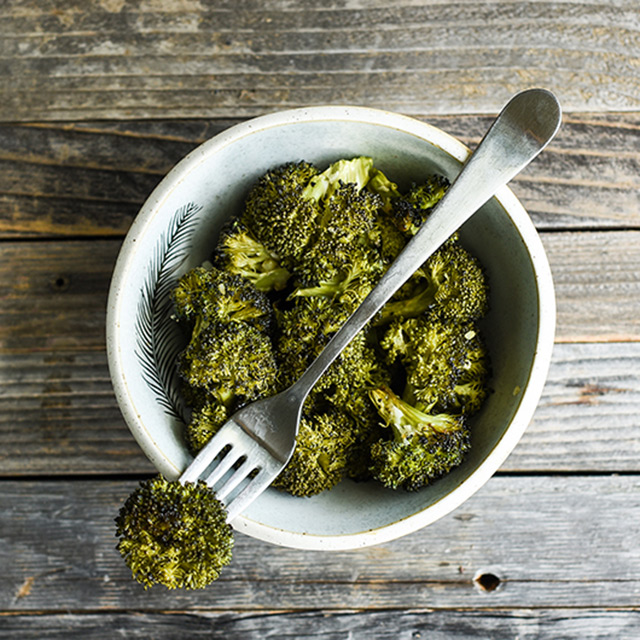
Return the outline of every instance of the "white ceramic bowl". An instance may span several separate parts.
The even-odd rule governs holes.
[[[368,108],[328,106],[286,111],[253,119],[228,129],[195,149],[168,174],[146,201],[125,239],[114,272],[108,303],[107,322],[108,361],[117,399],[127,423],[138,443],[160,472],[175,479],[191,459],[181,437],[180,400],[174,385],[172,360],[183,339],[174,333],[167,293],[179,275],[208,258],[221,224],[238,210],[250,186],[265,170],[288,161],[307,160],[322,167],[339,158],[366,155],[373,157],[375,165],[403,187],[435,171],[454,178],[469,152],[466,146],[443,131],[412,118]],[[460,230],[463,244],[478,256],[488,272],[491,289],[491,310],[483,325],[492,358],[494,392],[472,425],[472,449],[464,464],[430,487],[415,493],[387,490],[375,484],[344,481],[331,491],[309,499],[294,498],[269,488],[233,524],[237,530],[272,543],[304,549],[352,549],[391,540],[428,525],[462,504],[490,478],[514,448],[533,415],[545,382],[552,350],[555,324],[555,302],[549,266],[540,240],[525,210],[509,189],[505,187]]]

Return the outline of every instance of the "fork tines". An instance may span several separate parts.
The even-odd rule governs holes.
[[[269,461],[270,456],[257,440],[247,433],[234,420],[228,420],[216,434],[198,454],[180,477],[181,483],[203,481],[214,490],[218,499],[226,505],[229,522],[243,510],[272,478],[266,471],[276,466],[282,466],[274,459]],[[255,464],[259,460],[265,464]]]

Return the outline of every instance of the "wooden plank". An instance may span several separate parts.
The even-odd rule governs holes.
[[[0,475],[6,476],[44,474],[48,475],[122,473],[142,473],[154,471],[124,423],[114,396],[104,351],[27,353],[0,358]]]
[[[639,471],[640,454],[640,343],[578,344],[556,344],[546,385],[532,422],[518,445],[502,467],[504,471],[580,472],[585,470],[602,471]]]
[[[125,426],[113,396],[106,361],[104,341],[104,317],[108,284],[120,240],[0,243],[0,465],[0,475],[115,473],[147,472],[152,469]],[[577,234],[543,234],[556,276],[559,313],[558,338],[547,385],[532,424],[503,469],[513,471],[637,471],[640,458],[640,342],[598,342],[619,334],[631,341],[636,335],[640,283],[633,281],[640,249],[640,233],[609,233]],[[591,342],[574,342],[586,336]]]
[[[43,353],[80,350],[104,350],[105,311],[109,284],[120,242],[116,241],[79,242],[0,243],[0,352]]]
[[[4,355],[0,360],[0,476],[136,473],[153,472],[152,467],[137,445],[124,423],[113,395],[104,351],[73,352],[64,352]],[[556,344],[547,383],[532,422],[518,445],[502,467],[502,472],[640,472],[640,343]]]
[[[640,299],[640,231],[623,232],[544,234],[542,238],[552,269],[557,300],[557,340],[565,342],[618,341],[640,340],[640,327],[638,307]]]
[[[0,126],[0,238],[74,236],[120,236],[126,232],[139,208],[156,184],[179,160],[196,146],[233,124],[238,120],[166,120],[156,121],[67,124],[46,123]],[[539,230],[640,228],[640,114],[568,115],[554,143],[512,183],[512,188],[528,210]],[[424,116],[420,118],[458,137],[473,148],[491,122],[490,116]]]
[[[382,107],[409,113],[493,112],[517,90],[534,85],[547,86],[557,92],[568,110],[636,110],[640,109],[638,70],[640,47],[637,36],[639,19],[635,0],[619,0],[606,6],[586,1],[550,5],[541,1],[460,2],[448,5],[446,12],[437,0],[416,1],[407,4],[327,2],[320,7],[310,0],[293,5],[287,2],[242,2],[242,11],[229,1],[207,4],[174,0],[161,3],[108,1],[88,3],[77,0],[52,0],[44,6],[35,0],[9,0],[0,21],[1,121],[108,119],[159,117],[228,117],[249,116],[269,110],[313,104],[350,103]]]
[[[537,228],[543,230],[563,229],[638,228],[640,221],[640,183],[638,179],[640,164],[639,142],[640,122],[636,114],[586,114],[564,113],[561,129],[548,148],[509,185],[530,214]],[[491,118],[484,116],[447,116],[433,117],[422,116],[424,120],[451,133],[473,149],[489,126]]]
[[[531,609],[472,611],[419,610],[367,611],[288,611],[211,613],[199,610],[158,613],[154,612],[16,615],[0,618],[0,631],[8,638],[62,640],[80,640],[107,635],[114,638],[119,634],[132,640],[152,637],[156,640],[201,637],[225,640],[245,640],[249,638],[303,638],[320,637],[324,640],[421,640],[468,640],[475,637],[481,638],[531,640],[590,640],[612,638],[619,640],[637,640],[640,630],[640,613],[634,609],[611,610],[595,609],[579,610],[562,608],[538,610]]]
[[[20,352],[104,349],[104,312],[108,288],[121,240],[42,242],[5,242],[0,244],[0,300],[0,352]],[[640,280],[636,277],[640,269],[640,231],[612,232],[544,233],[543,239],[554,277],[558,309],[557,340],[561,342],[640,341]]]
[[[356,551],[323,553],[281,548],[237,534],[233,560],[219,580],[203,592],[169,591],[163,588],[146,590],[132,580],[114,546],[114,518],[120,504],[137,484],[133,481],[33,482],[3,481],[0,497],[0,512],[3,518],[0,557],[4,569],[0,590],[0,611],[21,613],[110,610],[252,612],[316,610],[350,611],[354,609],[372,611],[463,608],[470,610],[529,608],[637,608],[640,604],[640,559],[636,540],[640,525],[640,476],[497,476],[454,513],[420,531],[396,541]]]

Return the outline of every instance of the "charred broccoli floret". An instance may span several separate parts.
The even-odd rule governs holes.
[[[312,181],[307,190],[307,196],[318,201],[319,213],[314,234],[310,238],[305,252],[295,270],[298,284],[293,296],[323,295],[329,297],[337,296],[347,303],[356,304],[363,299],[381,275],[383,265],[379,255],[381,242],[378,222],[384,202],[381,196],[365,187],[373,173],[371,158],[361,157],[346,161],[338,161]]]
[[[318,381],[305,403],[305,411],[307,415],[328,410],[339,410],[349,415],[352,421],[351,428],[354,439],[354,447],[350,454],[349,476],[362,476],[368,466],[368,443],[372,440],[370,433],[378,431],[379,420],[368,395],[369,389],[390,380],[388,371],[379,358],[378,352],[364,332],[355,337]],[[276,352],[282,384],[288,386],[297,380],[320,352],[335,330],[334,321],[335,312],[329,302],[323,298],[310,297],[296,300],[296,305],[279,320],[280,332]],[[359,470],[350,472],[357,464]]]
[[[284,387],[294,383],[302,374],[324,347],[332,335],[346,318],[346,314],[337,319],[329,300],[321,297],[297,298],[290,307],[277,314],[277,322],[278,328],[275,341],[275,351],[279,369],[280,379]]]
[[[391,301],[384,306],[376,320],[377,324],[383,324],[394,318],[405,318],[419,316],[428,312],[441,316],[449,321],[464,322],[476,320],[485,315],[488,309],[488,286],[484,271],[477,259],[460,245],[456,235],[450,239],[428,259]]]
[[[414,184],[405,195],[391,199],[391,215],[398,229],[410,236],[415,234],[426,219],[433,208],[443,196],[450,184],[446,177],[439,175],[429,176],[422,184]]]
[[[385,486],[393,489],[402,488],[413,491],[423,488],[444,475],[462,462],[470,444],[470,434],[463,417],[450,414],[430,414],[398,397],[389,387],[381,387],[371,391],[371,397],[386,425],[391,428],[391,438],[378,440],[371,448],[371,471],[374,477]]]
[[[179,373],[186,383],[193,388],[203,389],[229,408],[236,409],[239,402],[244,403],[275,393],[277,381],[277,367],[271,342],[268,336],[253,325],[242,322],[211,323],[194,335],[187,347],[180,356]]]
[[[349,450],[354,441],[351,419],[344,413],[334,410],[302,417],[293,456],[274,482],[273,486],[297,497],[309,497],[332,488],[345,476]]]
[[[231,414],[227,406],[220,401],[216,396],[210,395],[205,403],[197,407],[192,408],[191,418],[185,427],[185,439],[190,452],[195,455],[204,447],[230,417]]]
[[[167,481],[163,476],[157,476],[142,482],[125,501],[116,519],[117,548],[135,579],[147,588],[159,583],[169,588],[201,589],[219,578],[221,569],[229,563],[232,557],[233,539],[232,527],[226,521],[227,513],[210,488],[202,482],[184,485],[177,481]]]
[[[270,300],[247,279],[219,268],[210,265],[192,269],[181,277],[172,294],[177,318],[185,323],[190,332],[188,344],[178,358],[178,372],[183,383],[183,394],[191,410],[191,418],[184,429],[189,450],[196,454],[234,411],[247,402],[275,393],[277,385],[277,369],[271,338],[274,321],[274,311]]]
[[[364,155],[350,159],[342,159],[334,162],[324,171],[311,179],[304,190],[303,197],[308,200],[319,202],[324,199],[328,199],[343,185],[352,184],[357,192],[365,187],[376,172],[373,166],[373,159]]]
[[[350,419],[348,427],[352,442],[347,452],[348,460],[345,472],[348,477],[363,479],[368,476],[370,444],[380,437],[379,418],[368,395],[370,388],[390,381],[389,372],[380,359],[377,349],[365,332],[360,332],[331,365],[316,384],[305,404],[305,415],[311,416],[328,411],[345,413]],[[340,317],[341,311],[328,298],[311,296],[296,299],[293,307],[279,317],[280,336],[276,343],[280,375],[285,386],[295,382],[322,350],[332,335],[346,318],[347,313],[338,323],[335,316]]]
[[[246,200],[242,221],[253,233],[257,239],[284,265],[289,267],[297,263],[315,229],[319,209],[317,203],[318,199],[308,194],[309,184],[316,180],[319,172],[312,164],[304,162],[288,163],[268,171],[259,179],[250,192]]]
[[[369,344],[367,335],[363,331],[352,339],[315,385],[313,392],[322,394],[324,399],[337,407],[343,407],[349,410],[351,404],[356,402],[361,389],[367,390],[389,381],[389,373],[379,360],[377,351]],[[353,413],[359,412],[359,406]]]
[[[470,414],[478,410],[488,393],[487,382],[489,371],[486,349],[473,323],[461,324],[446,322],[437,317],[422,316],[402,321],[396,320],[389,326],[380,343],[386,354],[387,363],[392,363],[398,360],[403,364],[406,380],[403,397],[429,408],[441,411]]]
[[[254,237],[245,224],[235,217],[223,227],[213,257],[216,265],[229,272],[243,277],[253,284],[258,290],[266,292],[273,291],[279,291],[285,288],[291,275],[289,271],[281,265],[280,258]]]
[[[272,327],[273,311],[270,301],[265,294],[257,290],[250,282],[239,276],[209,265],[195,268],[189,271],[181,277],[172,293],[176,315],[192,324],[196,333],[211,323],[247,322],[264,331],[270,331]]]
[[[355,184],[339,185],[325,203],[322,215],[318,222],[318,231],[296,271],[297,278],[300,283],[293,296],[321,295],[329,297],[336,296],[347,304],[357,305],[375,285],[382,274],[383,264],[378,254],[377,248],[370,243],[383,202],[378,196],[364,189],[358,190]]]

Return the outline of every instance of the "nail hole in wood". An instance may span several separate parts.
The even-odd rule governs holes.
[[[52,279],[51,284],[54,290],[59,291],[65,291],[69,286],[70,281],[68,277],[64,276],[58,276]]]
[[[473,579],[476,584],[482,591],[489,592],[495,591],[499,586],[501,582],[500,578],[494,574],[489,572],[479,574]]]

